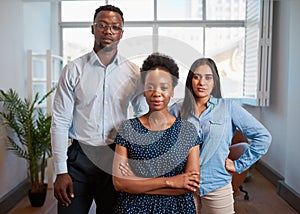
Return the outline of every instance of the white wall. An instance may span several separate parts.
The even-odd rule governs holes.
[[[248,108],[252,111],[259,114],[259,118],[271,133],[273,138],[271,146],[267,154],[262,160],[273,169],[282,175],[285,179],[285,183],[298,193],[300,194],[300,172],[299,168],[300,162],[300,134],[299,130],[300,112],[300,49],[300,26],[299,22],[300,18],[300,0],[275,0],[274,5],[273,36],[273,45],[271,83],[271,90],[270,107],[259,109]]]
[[[287,143],[286,158],[287,156],[286,166],[286,170],[284,175],[286,180],[285,181],[287,184],[299,193],[300,193],[300,172],[299,168],[300,162],[300,137],[299,133],[300,109],[300,94],[299,96],[300,88],[300,22],[299,24],[300,16],[300,0],[292,0],[290,10],[290,19],[287,21],[290,23],[289,36],[289,59],[288,63],[289,67],[288,81],[287,110],[287,132],[286,137]]]
[[[0,1],[0,25],[1,29],[0,52],[0,88],[5,91],[9,88],[15,88],[22,97],[26,88],[24,74],[23,70],[25,61],[24,59],[23,38],[23,11],[22,0],[12,0],[8,1]],[[7,142],[5,133],[1,125],[0,134],[0,198],[26,178],[26,162],[10,152],[7,152],[5,142]]]
[[[1,38],[0,42],[1,46],[0,51],[0,64],[1,72],[0,85],[1,89],[6,89],[13,86],[17,90],[21,92],[25,90],[24,81],[24,76],[23,72],[24,62],[24,52],[23,50],[24,40],[23,13],[22,0],[12,0],[8,1],[0,1],[0,14]]]
[[[51,21],[51,3],[47,2],[37,3],[39,2],[25,2],[21,0],[2,0],[0,3],[0,25],[1,29],[0,52],[0,88],[6,91],[9,87],[15,89],[21,97],[25,97],[27,92],[26,83],[27,72],[26,70],[27,62],[26,53],[28,49],[32,49],[34,52],[45,53],[47,49],[51,49],[51,32],[52,28]],[[7,142],[5,129],[4,131],[1,125],[0,130],[0,199],[22,181],[27,177],[27,168],[26,161],[15,156],[13,153],[6,150],[5,142]]]

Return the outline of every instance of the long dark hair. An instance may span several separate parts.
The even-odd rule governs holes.
[[[210,58],[199,58],[192,64],[187,77],[185,86],[185,94],[184,99],[181,110],[181,117],[186,120],[191,112],[195,112],[196,105],[195,104],[195,95],[193,91],[192,85],[192,81],[193,75],[195,71],[199,66],[203,65],[207,65],[211,68],[213,76],[214,86],[213,90],[212,90],[211,94],[213,97],[220,98],[222,97],[220,87],[220,80],[218,70],[216,65],[214,61]]]

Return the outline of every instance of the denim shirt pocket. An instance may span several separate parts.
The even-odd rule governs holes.
[[[225,122],[225,118],[223,117],[221,118],[213,119],[213,118],[209,120],[210,124],[213,125],[223,125]]]
[[[225,122],[225,118],[223,117],[221,118],[215,119],[211,119],[209,122],[210,125],[209,130],[209,136],[208,138],[212,141],[214,141],[214,143],[219,142],[217,143],[221,142],[221,138],[224,137],[224,133],[226,126]]]
[[[225,117],[223,116],[224,117],[220,117],[213,119],[212,117],[209,121],[209,123],[208,136],[206,140],[206,144],[210,144],[204,147],[201,153],[201,164],[205,164],[206,162],[210,160],[210,158],[214,155],[218,148],[221,142],[222,143],[223,142],[222,139],[224,137],[225,125]]]

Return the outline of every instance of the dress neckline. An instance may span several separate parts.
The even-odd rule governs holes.
[[[178,116],[177,118],[176,116],[175,120],[171,126],[165,129],[159,130],[151,130],[145,127],[139,119],[140,118],[136,117],[135,120],[139,123],[142,128],[150,132],[154,132],[152,133],[159,132],[163,132],[168,130],[172,128],[179,120]]]

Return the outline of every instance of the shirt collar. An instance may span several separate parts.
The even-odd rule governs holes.
[[[101,66],[105,67],[107,67],[103,65],[98,56],[94,50],[93,49],[90,53],[90,59],[93,64],[97,63],[98,62]],[[118,53],[117,53],[111,64],[114,64],[118,66],[121,61],[122,61]]]
[[[211,105],[216,105],[218,101],[218,98],[216,98],[211,95],[209,100],[208,100],[207,105],[208,109]],[[199,119],[194,113],[194,112],[189,113],[193,116],[191,117],[197,118],[195,119]]]
[[[218,101],[218,98],[216,98],[211,95],[207,105],[208,105],[208,108],[211,104],[216,105]]]

